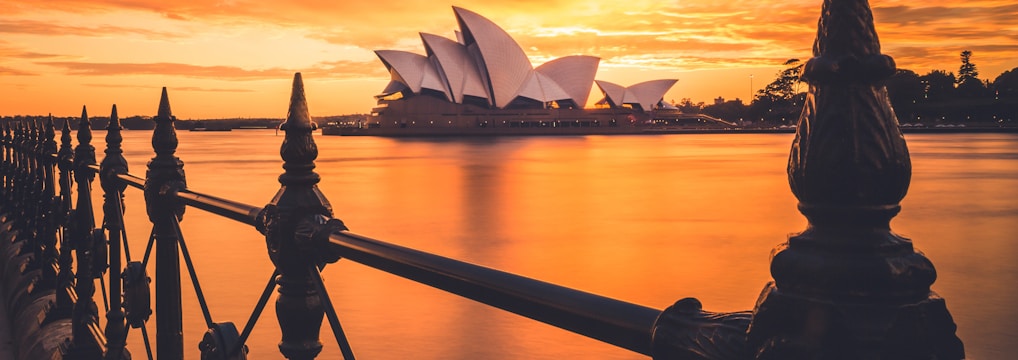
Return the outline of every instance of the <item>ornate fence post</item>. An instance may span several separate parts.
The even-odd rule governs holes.
[[[277,278],[279,295],[276,304],[276,312],[282,334],[279,349],[285,357],[292,360],[314,359],[323,349],[319,337],[324,314],[323,304],[310,272],[320,263],[324,263],[321,251],[315,248],[309,236],[320,223],[320,216],[332,217],[331,205],[316,185],[320,180],[319,175],[313,171],[318,152],[311,133],[317,127],[311,120],[305,97],[301,74],[295,73],[287,118],[281,127],[285,135],[280,151],[285,172],[279,176],[281,188],[262,213],[260,229],[265,234],[269,255],[280,274]]]
[[[57,145],[55,139],[55,129],[52,115],[50,115],[45,123],[43,136],[39,154],[42,168],[42,198],[40,204],[43,208],[40,214],[42,218],[40,223],[45,227],[40,236],[43,248],[42,274],[41,282],[45,284],[47,289],[55,289],[57,285],[58,264],[57,259],[59,255],[57,248],[59,203],[56,193],[56,182],[54,169],[56,164]]]
[[[108,340],[106,359],[130,359],[129,355],[125,357],[126,324],[121,299],[122,290],[121,269],[121,232],[124,226],[122,216],[123,208],[123,195],[127,185],[117,180],[117,175],[128,173],[128,165],[121,148],[123,138],[121,134],[121,126],[117,111],[116,105],[113,105],[111,116],[107,129],[105,156],[100,165],[100,178],[102,187],[104,191],[104,202],[103,206],[106,222],[106,227],[109,233],[109,280],[110,308],[106,315],[107,321],[105,330]]]
[[[71,215],[72,207],[72,188],[73,184],[71,174],[74,165],[73,160],[74,153],[71,140],[70,120],[65,120],[61,130],[61,144],[58,154],[57,164],[60,171],[59,179],[60,191],[60,204],[58,221],[63,228],[63,236],[61,236],[60,253],[58,261],[57,288],[56,296],[57,300],[54,315],[60,318],[70,317],[74,302],[77,297],[74,287],[74,274],[72,270],[73,260],[72,251],[75,247],[71,233],[73,226],[70,222],[75,218]]]
[[[153,119],[156,123],[152,139],[152,145],[156,155],[148,164],[144,191],[147,213],[152,223],[156,244],[156,299],[157,335],[157,359],[183,359],[183,345],[180,282],[180,263],[178,247],[178,238],[174,222],[181,220],[186,207],[176,199],[176,191],[186,188],[183,162],[174,155],[178,144],[174,124],[175,118],[171,112],[166,87],[162,91],[158,112]]]
[[[811,85],[791,151],[788,168],[789,183],[799,202],[799,210],[809,221],[809,227],[774,250],[770,270],[775,281],[766,287],[758,301],[748,337],[758,359],[959,359],[965,357],[962,344],[955,334],[956,328],[943,300],[929,289],[936,276],[932,262],[914,249],[911,241],[890,232],[889,221],[897,214],[910,182],[911,166],[908,151],[882,81],[895,72],[893,59],[882,54],[867,0],[825,0],[814,47],[814,57],[805,65],[804,78]]]
[[[78,356],[74,359],[97,359],[101,357],[105,345],[101,328],[98,324],[98,310],[93,298],[95,290],[94,280],[93,257],[95,241],[93,229],[95,225],[91,196],[91,183],[95,176],[95,172],[90,166],[96,163],[94,147],[90,143],[92,139],[90,124],[85,107],[83,107],[77,135],[79,145],[75,148],[74,163],[74,176],[78,187],[76,208],[72,231],[78,266],[76,274],[76,287],[75,292],[78,296],[72,315],[73,353]]]
[[[0,151],[2,151],[2,163],[0,163],[0,176],[2,176],[0,187],[0,195],[5,201],[4,206],[9,205],[10,200],[6,197],[10,192],[9,186],[10,176],[11,161],[10,157],[11,153],[10,148],[11,137],[10,130],[10,121],[3,121],[0,125],[0,130],[3,130],[0,134]],[[0,208],[5,211],[7,210]]]

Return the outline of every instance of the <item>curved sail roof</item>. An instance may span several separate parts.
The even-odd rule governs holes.
[[[568,95],[568,99],[575,101],[578,106],[583,107],[587,102],[600,60],[599,58],[592,56],[580,55],[558,58],[541,65],[536,68],[537,72],[549,78],[559,85]]]
[[[636,98],[635,102],[639,103],[644,110],[650,110],[656,104],[662,100],[664,95],[678,80],[676,79],[661,79],[655,80],[647,81],[632,85],[628,88]]]
[[[393,50],[376,50],[375,53],[385,65],[390,72],[392,80],[402,82],[415,93],[419,93],[421,89],[421,85],[424,75],[424,70],[427,66],[427,58],[421,55],[405,51]]]
[[[617,106],[624,104],[626,89],[625,87],[617,84],[606,81],[601,80],[597,80],[596,83],[597,85],[605,95],[606,100],[608,100],[613,104]]]
[[[676,79],[662,79],[643,82],[626,87],[606,81],[598,80],[595,82],[605,95],[606,99],[610,100],[612,104],[618,105],[627,104],[632,104],[639,105],[642,110],[651,110],[657,103],[661,101],[664,95],[678,80]]]
[[[448,93],[437,71],[431,62],[425,56],[411,52],[395,50],[378,50],[374,52],[383,62],[389,70],[392,80],[401,82],[415,93],[420,93],[422,89],[428,89],[437,91],[445,94],[448,99]]]
[[[533,71],[521,90],[517,97],[524,97],[542,102],[547,102],[561,100],[567,100],[571,99],[568,93],[564,90],[553,80],[537,71]]]
[[[433,34],[421,33],[420,35],[425,45],[429,58],[433,58],[440,77],[444,80],[454,102],[461,103],[465,94],[481,98],[487,98],[487,94],[478,72],[478,67],[464,45],[452,40]]]
[[[453,8],[461,27],[464,43],[468,47],[477,47],[480,59],[480,70],[486,73],[491,96],[495,106],[501,108],[510,103],[517,95],[529,77],[533,67],[523,50],[510,35],[494,23],[480,15],[465,9],[457,7]]]

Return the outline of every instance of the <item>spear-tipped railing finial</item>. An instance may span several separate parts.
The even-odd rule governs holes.
[[[289,359],[312,359],[322,350],[319,335],[325,309],[311,273],[317,273],[319,264],[336,261],[338,257],[328,255],[324,245],[313,242],[308,237],[324,225],[320,219],[332,217],[332,207],[318,188],[319,176],[313,171],[318,153],[312,134],[316,127],[310,116],[305,96],[301,74],[297,73],[294,77],[287,118],[280,128],[286,132],[280,151],[285,172],[279,176],[281,188],[259,216],[258,228],[265,234],[269,254],[278,271],[279,295],[276,302],[276,311],[282,334],[282,340],[279,345],[281,353]],[[339,221],[335,229],[344,228]]]
[[[152,119],[156,124],[152,136],[152,146],[156,155],[148,164],[144,192],[147,213],[153,225],[153,231],[156,243],[155,309],[157,329],[157,358],[183,358],[181,293],[177,226],[184,213],[185,205],[176,198],[176,191],[186,189],[186,181],[182,161],[174,155],[178,145],[178,140],[174,126],[175,118],[171,113],[167,90],[163,86],[157,115]]]

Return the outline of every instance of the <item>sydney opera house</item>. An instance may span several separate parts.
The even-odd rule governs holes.
[[[356,127],[362,129],[405,129],[400,131],[448,132],[457,129],[479,132],[513,128],[617,128],[652,122],[655,112],[678,112],[661,101],[664,94],[676,83],[675,79],[654,80],[626,86],[595,79],[600,59],[593,56],[580,55],[561,57],[534,67],[521,47],[507,32],[485,17],[463,8],[453,7],[459,27],[455,40],[437,35],[421,33],[425,54],[395,50],[377,50],[376,54],[389,72],[391,80],[377,97],[378,105],[366,121]],[[604,97],[592,108],[585,108],[595,83]]]

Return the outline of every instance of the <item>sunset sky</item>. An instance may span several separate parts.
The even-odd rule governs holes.
[[[710,103],[714,97],[744,98],[773,80],[787,58],[809,59],[822,0],[573,1],[569,0],[479,1],[465,0],[452,3],[417,0],[394,2],[361,1],[161,0],[5,0],[0,9],[0,115],[32,114],[77,115],[85,104],[93,115],[106,115],[114,102],[122,116],[155,114],[161,86],[168,87],[174,113],[178,118],[285,117],[292,73],[302,71],[312,116],[368,113],[390,77],[372,50],[395,49],[424,53],[419,31],[455,38],[456,22],[451,5],[474,11],[502,26],[527,52],[535,66],[554,58],[578,53],[602,58],[597,79],[628,85],[651,79],[676,78],[680,80],[664,98],[668,101],[689,98]],[[982,79],[992,80],[1003,71],[1018,66],[1018,5],[1012,0],[928,0],[920,1],[871,1],[884,53],[894,57],[899,66],[923,74],[933,69],[958,71],[960,51],[970,49]],[[592,101],[602,96],[595,88]]]

